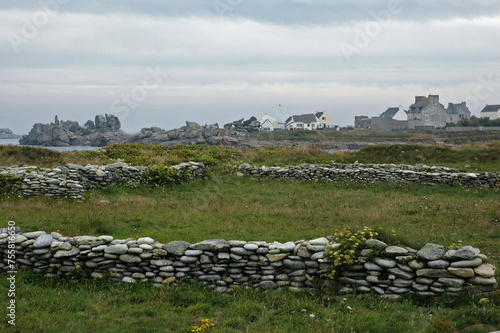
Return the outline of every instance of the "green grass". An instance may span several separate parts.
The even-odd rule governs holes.
[[[496,267],[500,267],[500,189],[483,189],[439,186],[335,183],[320,183],[239,177],[220,171],[225,163],[246,161],[266,164],[320,160],[332,156],[320,151],[304,149],[286,150],[274,148],[240,152],[236,159],[230,149],[224,153],[200,147],[198,153],[213,157],[219,161],[209,180],[153,189],[144,185],[134,188],[121,186],[104,190],[86,192],[86,201],[57,200],[41,197],[27,200],[11,196],[0,197],[0,215],[5,224],[11,219],[26,232],[35,230],[58,231],[66,236],[111,234],[116,238],[149,236],[162,243],[183,239],[192,243],[211,238],[275,241],[309,239],[331,234],[334,230],[348,226],[356,230],[368,226],[376,230],[390,244],[403,244],[418,248],[429,242],[447,245],[458,243],[479,247]],[[500,330],[500,300],[498,295],[491,297],[489,305],[480,305],[477,298],[443,299],[436,302],[413,298],[394,303],[370,296],[364,299],[336,297],[327,289],[296,293],[274,291],[262,294],[245,289],[222,295],[202,286],[189,284],[159,288],[150,284],[114,285],[103,281],[78,284],[43,279],[32,272],[19,272],[16,283],[17,327],[9,327],[4,319],[0,325],[0,331],[37,332],[187,332],[207,317],[215,324],[214,332],[486,332]],[[442,157],[443,163],[464,163],[455,159],[471,150],[470,156],[478,158],[477,165],[498,165],[498,159],[493,158],[496,145],[481,147],[466,147],[458,152],[420,146],[412,148],[425,150],[426,158],[436,160]],[[400,152],[410,146],[400,146],[360,150],[358,157],[386,160],[395,155],[410,160],[414,155]],[[138,152],[116,153],[138,157],[152,153],[139,146]],[[2,277],[0,281],[1,290],[8,290],[7,280]],[[178,151],[190,158],[193,151],[182,148]],[[8,304],[7,292],[1,292],[2,304]],[[493,149],[484,155],[477,153],[481,149]],[[347,159],[351,154],[338,155]],[[159,152],[154,159],[164,157]]]
[[[396,303],[386,301],[376,296],[368,296],[362,299],[351,296],[334,298],[329,291],[305,292],[271,291],[264,294],[241,288],[227,294],[219,294],[206,287],[194,284],[157,288],[148,283],[137,283],[133,285],[114,285],[104,281],[75,284],[69,282],[47,280],[31,272],[19,272],[16,288],[16,332],[139,332],[189,332],[193,326],[199,326],[202,319],[208,318],[214,325],[213,332],[412,332],[487,332],[500,328],[499,297],[494,298],[485,306],[479,305],[478,300],[466,297],[452,302],[444,300],[434,303],[408,298]],[[15,331],[2,322],[0,326],[4,332]],[[0,284],[7,289],[6,279],[2,279]]]

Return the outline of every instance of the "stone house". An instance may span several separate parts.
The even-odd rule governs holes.
[[[444,128],[446,125],[446,110],[443,105],[439,103],[439,95],[429,95],[428,97],[422,96],[415,96],[415,103],[411,105],[407,113],[408,129],[414,130],[414,129],[437,128]]]
[[[486,105],[481,112],[480,115],[481,118],[488,118],[491,120],[493,120],[500,119],[500,105]]]
[[[463,120],[470,120],[471,113],[466,104],[466,102],[462,102],[462,103],[455,104],[451,103],[448,103],[448,107],[446,110],[447,115],[446,118],[446,122],[448,123],[452,123],[456,124]]]

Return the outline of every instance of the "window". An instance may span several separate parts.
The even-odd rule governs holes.
[[[322,120],[326,120],[326,117],[322,117]]]
[[[425,121],[429,121],[429,115],[425,115]]]

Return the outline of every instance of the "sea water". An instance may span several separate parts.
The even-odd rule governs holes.
[[[61,152],[68,151],[73,151],[92,150],[98,150],[103,147],[89,146],[76,146],[56,147],[35,146],[32,147],[37,147],[54,150]],[[19,145],[19,139],[0,139],[0,145]]]

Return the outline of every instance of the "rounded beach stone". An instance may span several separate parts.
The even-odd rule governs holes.
[[[33,244],[34,249],[39,248],[48,247],[54,240],[53,236],[49,234],[43,234],[37,238]]]

